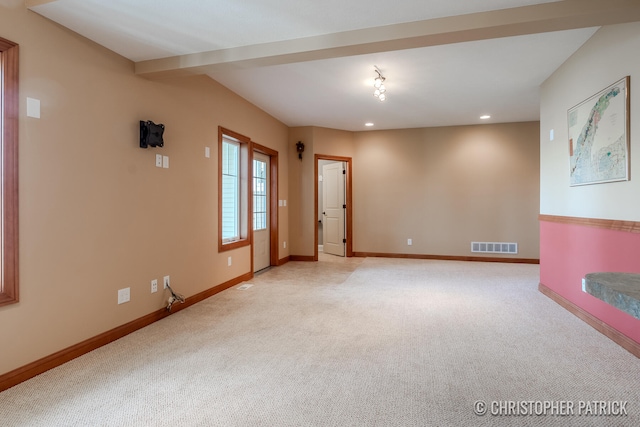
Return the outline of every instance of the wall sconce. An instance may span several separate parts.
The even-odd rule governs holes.
[[[296,150],[298,154],[299,159],[302,160],[302,154],[304,151],[304,143],[303,143],[300,141],[299,140],[296,144]]]

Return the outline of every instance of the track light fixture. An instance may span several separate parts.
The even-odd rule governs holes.
[[[374,80],[374,87],[375,89],[373,95],[377,98],[382,102],[382,101],[386,100],[386,88],[384,84],[386,79],[377,67],[378,66],[374,66],[374,70],[378,76]]]

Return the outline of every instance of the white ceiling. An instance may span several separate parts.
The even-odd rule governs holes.
[[[138,74],[151,78],[157,75],[193,73],[204,73],[290,126],[319,126],[348,130],[364,130],[364,122],[375,122],[373,129],[409,128],[480,123],[479,115],[490,114],[492,123],[539,120],[539,85],[604,24],[640,19],[640,10],[625,0],[589,1],[591,9],[574,20],[572,10],[584,0],[553,1],[549,0],[399,0],[395,1],[363,0],[114,0],[26,0],[30,9],[134,61]],[[380,103],[373,95],[374,64],[387,77],[388,100]]]

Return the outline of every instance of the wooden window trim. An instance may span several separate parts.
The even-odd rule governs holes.
[[[2,161],[1,168],[3,186],[0,190],[2,206],[0,218],[2,222],[0,231],[1,251],[1,263],[0,306],[19,302],[18,251],[18,133],[19,99],[18,93],[19,81],[19,49],[16,43],[0,38],[0,66],[2,70],[0,75],[2,111],[2,131],[0,137],[0,141],[2,149]]]
[[[250,138],[219,126],[218,131],[218,220],[218,251],[222,252],[231,250],[250,245],[251,243],[251,214],[252,210],[251,205],[251,161],[252,144]],[[234,139],[240,143],[240,184],[241,188],[239,213],[240,215],[240,239],[232,242],[223,243],[222,234],[223,225],[222,220],[222,156],[223,138],[225,135]]]
[[[270,236],[270,265],[273,266],[279,265],[279,242],[278,238],[279,234],[278,203],[279,198],[278,189],[278,180],[279,176],[278,161],[278,151],[269,148],[252,141],[252,147],[254,152],[258,152],[269,157],[270,159],[270,202],[269,206]],[[253,272],[253,255],[251,269]]]

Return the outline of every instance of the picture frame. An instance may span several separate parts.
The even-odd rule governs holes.
[[[576,186],[630,180],[630,98],[629,93],[630,77],[626,76],[586,99],[568,110],[567,115],[570,169],[570,186]]]

